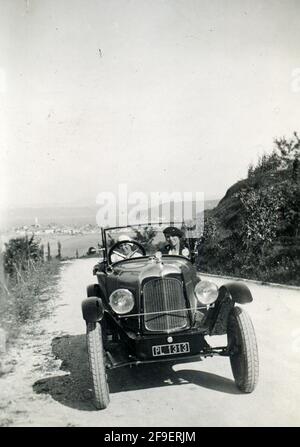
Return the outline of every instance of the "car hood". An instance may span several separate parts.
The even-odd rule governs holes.
[[[148,278],[162,278],[171,275],[180,275],[184,280],[186,286],[191,286],[194,291],[194,286],[199,280],[195,267],[189,260],[179,256],[164,256],[160,263],[155,259],[144,258],[134,259],[127,261],[122,261],[114,266],[114,272],[117,277],[118,288],[141,289],[142,283]]]

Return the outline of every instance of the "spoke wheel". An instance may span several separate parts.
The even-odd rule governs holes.
[[[254,328],[251,320],[245,310],[235,306],[229,316],[227,332],[228,340],[228,346],[232,371],[237,387],[242,391],[246,393],[250,393],[255,389],[258,380],[259,366],[258,352],[256,338]]]

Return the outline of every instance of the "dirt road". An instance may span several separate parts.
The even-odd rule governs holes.
[[[85,295],[86,284],[94,282],[91,272],[95,259],[84,259],[65,264],[62,269],[58,296],[52,304],[53,310],[50,316],[29,327],[19,348],[14,348],[11,353],[16,369],[0,378],[0,425],[19,426],[149,426],[294,426],[300,423],[300,291],[294,290],[249,284],[254,297],[254,303],[246,306],[257,331],[260,359],[260,379],[257,389],[250,395],[240,394],[234,384],[228,359],[220,357],[210,358],[199,362],[177,365],[172,368],[166,364],[162,366],[150,365],[141,367],[117,369],[109,373],[111,400],[110,406],[104,411],[95,411],[91,401],[91,388],[85,342],[85,325],[81,316],[80,302]],[[228,280],[212,279],[219,284]]]

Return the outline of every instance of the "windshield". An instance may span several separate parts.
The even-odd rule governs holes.
[[[134,242],[136,242],[144,248],[146,256],[153,256],[158,250],[164,255],[178,255],[190,258],[196,242],[193,232],[193,228],[181,223],[173,223],[171,224],[161,223],[159,224],[146,224],[115,228],[109,228],[104,230],[104,234],[107,252],[118,242],[120,243],[117,248],[118,256],[121,252],[121,258],[116,257],[116,259],[112,258],[112,263],[122,259],[122,255],[126,258],[143,256],[142,252]]]

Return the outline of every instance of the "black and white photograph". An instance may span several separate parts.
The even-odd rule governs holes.
[[[199,444],[198,429],[204,427],[300,427],[300,1],[289,0],[0,0],[0,427],[102,427],[102,442],[128,444]]]

